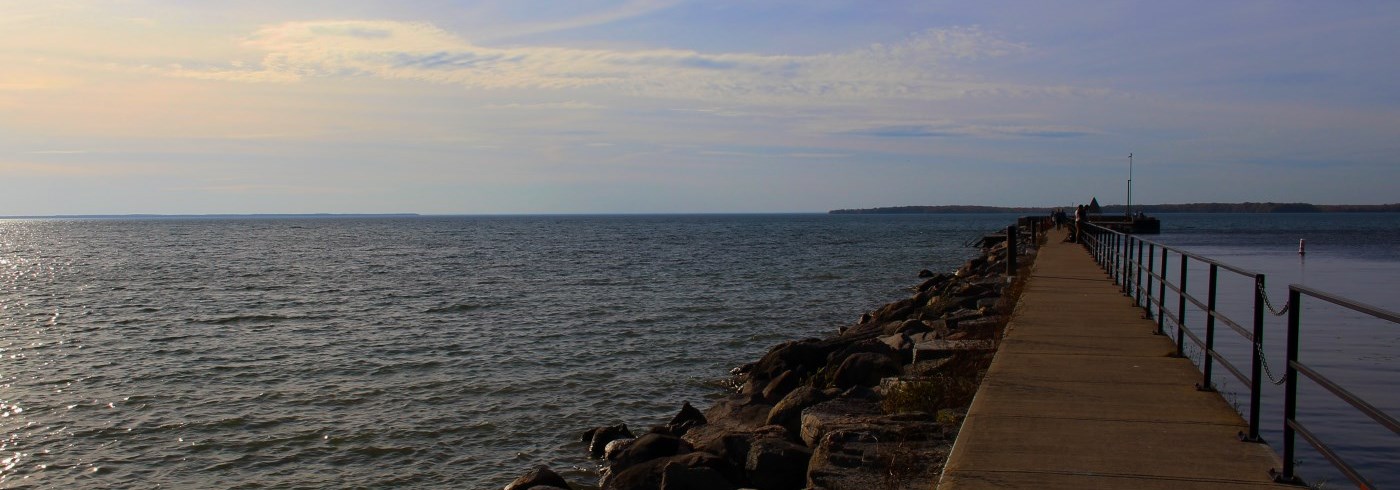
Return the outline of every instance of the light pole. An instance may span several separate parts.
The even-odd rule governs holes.
[[[1127,183],[1127,197],[1126,214],[1131,218],[1132,215],[1131,210],[1132,177],[1132,158],[1133,156],[1131,152],[1129,155],[1129,173]]]

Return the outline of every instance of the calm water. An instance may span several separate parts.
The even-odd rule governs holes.
[[[975,253],[961,244],[1012,221],[1011,215],[842,216],[816,215],[728,216],[485,217],[345,219],[0,220],[0,487],[339,488],[350,487],[499,488],[532,465],[547,464],[583,482],[591,465],[574,439],[582,428],[621,421],[639,428],[664,423],[685,399],[699,404],[716,395],[729,368],[755,359],[775,342],[830,333],[867,310],[906,295],[919,269],[950,270]],[[1400,215],[1363,215],[1166,215],[1162,240],[1270,274],[1270,293],[1281,304],[1287,283],[1302,281],[1394,310],[1400,264]],[[1396,330],[1346,328],[1328,330],[1308,353],[1332,371],[1368,372],[1363,388],[1396,414]],[[1381,430],[1322,408],[1323,428],[1336,433],[1391,483],[1400,453]],[[1306,459],[1301,472],[1322,476],[1326,464]],[[1296,260],[1297,238],[1310,241],[1306,263]]]
[[[685,399],[698,403],[716,395],[729,368],[754,359],[778,341],[828,334],[866,311],[907,294],[921,268],[950,271],[975,252],[961,243],[1013,221],[1010,215],[925,216],[771,216],[461,217],[443,218],[313,219],[0,220],[0,487],[342,488],[347,487],[499,488],[532,465],[547,464],[582,482],[590,465],[575,437],[584,428],[621,421],[640,428],[664,423]]]
[[[1163,214],[1163,233],[1155,240],[1266,275],[1268,295],[1274,307],[1281,308],[1288,300],[1288,284],[1297,283],[1392,311],[1400,311],[1400,214]],[[1400,325],[1366,317],[1316,299],[1303,299],[1299,359],[1393,417],[1400,417]],[[1309,380],[1300,381],[1299,419],[1380,488],[1400,488],[1400,438]],[[1220,272],[1220,310],[1243,325],[1251,326],[1253,278]],[[1299,474],[1315,483],[1322,482],[1330,488],[1350,488],[1350,482],[1299,438]],[[1261,435],[1281,452],[1283,388],[1266,382],[1261,405]],[[1265,314],[1265,356],[1279,380],[1283,378],[1287,317]],[[1222,326],[1217,349],[1248,374],[1250,350],[1248,343]],[[1214,377],[1228,399],[1235,400],[1242,411],[1248,410],[1248,386],[1227,375]],[[1208,271],[1203,267],[1192,267],[1188,273],[1188,290],[1199,298],[1207,297]],[[1201,334],[1205,317],[1188,309],[1188,322]],[[1306,240],[1306,255],[1298,254],[1299,239]],[[1176,279],[1175,263],[1168,268]],[[1198,351],[1192,359],[1201,363]]]

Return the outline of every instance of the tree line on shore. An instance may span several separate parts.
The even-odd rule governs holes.
[[[1372,205],[1326,205],[1303,203],[1245,202],[1241,203],[1197,203],[1134,205],[1132,211],[1150,213],[1307,213],[1330,212],[1400,212],[1400,203]],[[1047,214],[1055,208],[1047,207],[1011,207],[952,205],[941,206],[903,206],[832,210],[828,214],[945,214],[968,213],[1024,213]],[[1122,205],[1107,205],[1102,207],[1102,214],[1123,214],[1127,209]]]

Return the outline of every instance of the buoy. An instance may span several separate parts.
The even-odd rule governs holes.
[[[1306,254],[1305,247],[1306,240],[1304,239],[1300,239],[1299,241],[1298,254],[1300,255],[1304,255]]]

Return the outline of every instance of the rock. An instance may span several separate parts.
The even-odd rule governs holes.
[[[544,488],[555,487],[565,489],[571,488],[567,481],[562,478],[562,477],[545,466],[539,466],[519,477],[504,487],[504,490],[526,490],[534,488]]]
[[[665,466],[669,462],[669,458],[662,458],[639,463],[623,469],[615,470],[611,468],[605,469],[600,479],[600,490],[655,490],[660,488],[663,476],[662,472]]]
[[[591,457],[599,458],[604,456],[606,447],[613,440],[629,438],[635,437],[625,424],[619,424],[619,425],[599,427],[586,431],[581,438],[583,442],[588,443],[587,449]]]
[[[609,461],[609,473],[616,474],[636,465],[653,460],[673,456],[690,452],[691,446],[678,437],[666,434],[648,433],[636,439],[619,451]]]
[[[707,424],[707,419],[699,410],[695,408],[687,402],[684,402],[682,407],[666,426],[669,433],[678,437],[684,435],[687,431],[693,427]]]
[[[840,349],[829,355],[825,365],[826,369],[831,370],[838,367],[851,355],[858,353],[873,353],[893,357],[897,357],[898,353],[895,349],[876,338],[849,343]]]
[[[767,414],[773,406],[767,403],[760,398],[739,394],[727,397],[718,401],[703,413],[709,424],[732,430],[750,430],[766,425]]]
[[[828,348],[818,339],[808,339],[780,344],[769,351],[750,371],[749,376],[770,380],[776,377],[784,371],[791,370],[797,372],[813,372],[822,365],[828,353]]]
[[[800,381],[799,376],[791,370],[787,370],[780,374],[775,378],[769,382],[762,392],[763,399],[768,402],[775,402],[783,398],[788,392],[797,387]]]
[[[626,438],[622,439],[617,439],[610,442],[606,445],[603,458],[607,461],[612,461],[616,459],[621,452],[633,443],[637,439],[633,438]]]
[[[739,431],[731,431],[718,428],[712,425],[708,425],[696,428],[686,435],[686,439],[697,452],[712,454],[723,458],[736,467],[742,467],[747,460],[749,448],[755,440],[766,438],[789,439],[794,437],[795,432],[789,432],[786,428],[776,425],[763,426],[756,429]],[[741,479],[731,479],[738,483]]]
[[[920,305],[916,303],[915,298],[906,298],[886,305],[872,315],[872,321],[880,322],[897,321],[901,321],[912,315]]]
[[[918,285],[915,289],[920,292],[930,292],[939,290],[942,285],[948,282],[952,277],[944,274],[931,275],[932,276]]]
[[[861,489],[876,488],[924,489],[933,487],[951,449],[951,442],[942,440],[890,440],[867,432],[842,430],[827,434],[815,447],[808,466],[807,488],[857,488]]]
[[[692,453],[684,455],[654,459],[637,464],[619,472],[607,475],[600,484],[603,490],[652,490],[664,488],[667,470],[673,473],[691,474],[689,470],[710,470],[696,472],[697,475],[709,474],[718,477],[721,482],[729,483],[728,487],[715,487],[709,486],[695,487],[681,486],[682,482],[672,481],[673,488],[694,488],[704,490],[734,488],[731,478],[742,478],[740,471],[722,458],[715,455],[703,453]],[[716,484],[712,479],[709,483]]]
[[[857,400],[861,400],[869,402],[877,402],[881,400],[881,395],[870,387],[864,386],[853,386],[838,394],[838,398]]]
[[[878,384],[882,378],[900,374],[900,365],[894,357],[890,355],[867,352],[853,354],[846,358],[837,369],[833,377],[833,385],[839,388],[848,388],[854,386],[873,386]]]
[[[931,270],[923,269],[918,272],[918,278],[927,278],[932,277],[935,275]]]
[[[826,433],[838,427],[856,424],[865,419],[882,415],[880,408],[875,404],[859,400],[837,398],[829,401],[819,403],[803,410],[801,415],[800,438],[809,447],[815,447]]]
[[[691,468],[677,462],[667,462],[662,471],[663,475],[660,490],[735,490],[734,484],[727,480],[716,470],[709,468]]]
[[[961,340],[939,339],[914,344],[914,360],[918,362],[947,357],[960,352],[991,352],[996,350],[996,343],[992,340]]]
[[[753,486],[760,490],[800,490],[805,485],[809,461],[813,452],[806,447],[783,439],[766,438],[756,440],[750,448],[745,469]]]
[[[804,385],[793,390],[771,409],[766,420],[766,424],[783,426],[793,433],[797,433],[800,429],[801,413],[804,409],[828,399],[821,391],[813,387]]]
[[[898,328],[892,333],[896,334],[909,335],[917,333],[929,332],[935,329],[923,320],[917,319],[911,319],[900,324]]]

